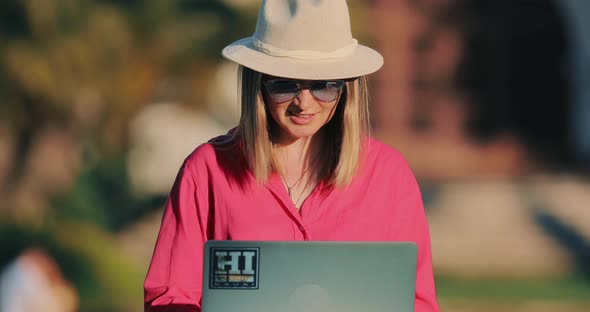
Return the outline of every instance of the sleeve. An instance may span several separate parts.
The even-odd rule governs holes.
[[[436,297],[432,260],[431,246],[429,229],[420,191],[418,184],[412,172],[407,165],[402,172],[399,180],[401,184],[399,196],[400,207],[404,207],[403,217],[404,221],[402,226],[404,234],[403,240],[416,242],[418,249],[415,300],[414,312],[440,312]]]
[[[207,238],[207,226],[209,210],[207,185],[196,185],[195,174],[186,160],[176,179],[166,204],[153,255],[144,284],[144,311],[182,311],[199,312],[202,286],[203,246]]]

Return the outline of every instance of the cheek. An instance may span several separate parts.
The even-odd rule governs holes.
[[[283,114],[279,108],[275,106],[276,107],[272,107],[268,108],[268,112],[270,115],[270,116],[275,122],[280,124],[280,120],[282,115]]]

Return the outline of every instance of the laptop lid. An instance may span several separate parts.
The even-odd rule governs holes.
[[[414,307],[417,249],[415,243],[399,242],[334,242],[222,241],[209,241],[205,244],[202,307],[203,312],[301,312],[354,312],[362,311],[367,312],[412,312]]]

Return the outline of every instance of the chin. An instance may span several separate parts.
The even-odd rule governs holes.
[[[312,129],[291,129],[291,131],[289,131],[290,137],[294,139],[298,139],[311,137],[317,133],[319,129],[314,128]]]

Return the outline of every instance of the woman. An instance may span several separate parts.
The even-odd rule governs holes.
[[[184,162],[167,202],[155,250],[145,284],[146,311],[179,310],[200,311],[203,245],[208,240],[310,240],[369,241],[415,241],[418,246],[418,258],[415,311],[438,311],[434,288],[428,228],[417,183],[406,163],[397,151],[367,136],[369,127],[366,76],[380,68],[383,62],[381,55],[372,49],[358,44],[351,34],[348,10],[345,0],[307,0],[287,1],[270,0],[262,2],[255,34],[227,46],[221,54],[240,65],[241,119],[238,126],[227,134],[198,147]]]

